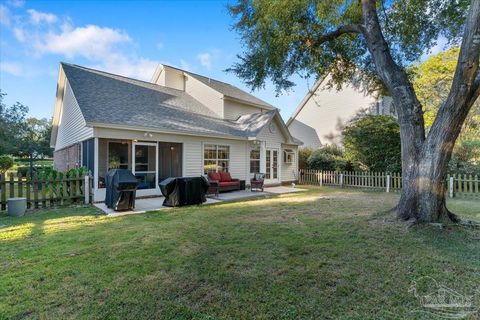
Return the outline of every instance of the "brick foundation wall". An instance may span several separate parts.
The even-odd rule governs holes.
[[[70,146],[60,150],[54,151],[54,169],[60,171],[66,171],[72,168],[76,168],[80,166],[80,144],[76,144],[71,146]]]

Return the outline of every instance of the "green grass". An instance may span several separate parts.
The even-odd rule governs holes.
[[[284,195],[273,198],[160,211],[114,218],[105,217],[91,208],[73,208],[43,212],[15,219],[0,215],[0,224],[8,225],[0,229],[0,318],[22,318],[149,319],[215,319],[220,318],[255,319],[430,319],[428,315],[412,312],[420,308],[419,302],[409,291],[412,281],[430,275],[440,283],[463,294],[478,296],[480,265],[480,231],[466,227],[450,226],[441,230],[428,226],[407,227],[402,223],[395,222],[386,211],[395,204],[398,195],[324,188],[315,188],[301,194]],[[469,218],[479,219],[480,201],[449,200],[449,207]]]

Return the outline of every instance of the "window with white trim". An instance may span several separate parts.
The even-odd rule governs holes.
[[[284,152],[284,163],[290,164],[294,163],[294,159],[295,155],[294,151],[291,149],[285,149]]]
[[[260,146],[257,145],[257,146],[252,147],[250,151],[250,173],[259,173],[260,171]]]
[[[230,147],[226,145],[204,144],[204,174],[212,171],[219,172],[228,172],[229,170]]]

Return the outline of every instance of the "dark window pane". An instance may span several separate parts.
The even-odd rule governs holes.
[[[115,142],[108,142],[108,170],[112,169],[121,168],[128,168],[128,147],[129,147],[127,143]]]

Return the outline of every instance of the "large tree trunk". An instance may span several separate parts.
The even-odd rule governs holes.
[[[465,28],[458,64],[449,95],[447,99],[440,109],[427,137],[425,135],[422,107],[404,70],[395,63],[382,33],[376,10],[376,0],[362,0],[363,23],[362,30],[366,43],[375,63],[377,72],[391,94],[397,109],[401,133],[403,183],[401,196],[397,208],[398,217],[405,220],[412,219],[422,222],[442,221],[448,218],[453,221],[457,221],[456,216],[447,210],[445,202],[447,166],[450,160],[454,144],[460,132],[463,123],[471,107],[479,95],[480,87],[480,76],[478,71],[480,46],[480,1],[476,0],[472,1]]]

